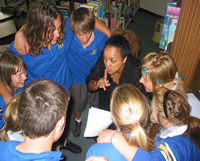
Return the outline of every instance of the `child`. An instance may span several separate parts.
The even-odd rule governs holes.
[[[24,82],[27,78],[26,70],[25,65],[22,59],[18,56],[12,53],[11,51],[7,50],[1,53],[0,54],[0,82],[5,85],[5,87],[9,92],[13,96],[15,96],[22,90],[20,89],[24,87]],[[7,100],[6,90],[4,94],[2,91],[2,98],[0,95],[0,106],[2,111],[1,114],[0,125],[0,129],[2,128],[4,124],[3,117],[6,105],[7,102],[4,102],[4,100]],[[12,100],[12,97],[11,98]]]
[[[21,141],[21,143],[24,139],[24,137],[21,130],[19,125],[18,112],[18,107],[20,98],[20,94],[14,98],[13,99],[6,107],[6,109],[4,113],[4,126],[0,132],[0,140],[3,141],[14,140]]]
[[[137,160],[177,160],[186,161],[190,160],[195,161],[200,160],[200,119],[190,116],[190,110],[191,108],[187,101],[186,96],[178,91],[169,90],[166,88],[159,88],[154,91],[152,108],[152,115],[151,117],[153,121],[161,125],[165,129],[161,133],[156,141],[157,148],[150,153],[147,153],[143,148],[135,146],[131,146],[124,139],[121,134],[109,131],[105,132],[105,131],[100,135],[98,140],[101,142],[109,142],[110,136],[113,136],[111,139],[112,143],[123,156],[128,160],[136,161]]]
[[[142,61],[141,66],[142,64],[142,76],[140,80],[141,83],[145,86],[145,90],[148,92],[152,92],[156,89],[160,87],[165,87],[169,89],[170,90],[175,90],[177,89],[187,93],[187,98],[189,103],[191,107],[191,110],[190,115],[195,117],[200,118],[200,102],[196,96],[188,89],[182,77],[184,77],[182,75],[178,74],[178,70],[176,65],[173,59],[170,55],[166,53],[162,53],[158,54],[154,52],[151,52],[146,55]]]
[[[115,88],[113,92],[110,105],[111,112],[111,116],[118,129],[123,135],[123,136],[130,145],[136,145],[149,152],[151,152],[155,147],[155,145],[153,141],[146,135],[145,131],[145,127],[147,123],[148,117],[148,104],[146,99],[144,95],[134,86],[130,84],[125,84]],[[107,144],[103,143],[105,144],[96,144],[91,147],[88,151],[86,158],[93,155],[100,156],[105,156],[109,161],[112,160],[114,161],[119,160],[125,160],[125,159],[122,155],[117,152],[112,144]],[[114,135],[118,132],[115,132],[111,138],[111,142]]]
[[[42,79],[31,82],[29,85],[25,86],[20,98],[18,114],[20,126],[25,136],[25,139],[22,143],[17,141],[0,142],[0,148],[1,158],[6,161],[11,160],[53,160],[51,161],[61,160],[61,151],[51,151],[52,144],[59,139],[63,132],[65,125],[66,113],[68,108],[68,104],[70,97],[69,93],[64,87],[60,85],[55,82],[48,80]]]

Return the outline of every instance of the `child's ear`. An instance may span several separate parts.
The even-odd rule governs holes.
[[[56,122],[56,129],[60,131],[61,129],[62,131],[65,126],[65,117],[63,116],[59,119],[61,120],[58,120],[57,124]]]
[[[170,122],[166,119],[163,119],[163,125],[164,127],[168,127],[169,123]]]

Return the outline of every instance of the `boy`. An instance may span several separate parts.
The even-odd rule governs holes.
[[[72,98],[72,107],[75,111],[76,127],[76,131],[73,132],[73,135],[76,137],[80,135],[81,123],[81,114],[88,102],[90,106],[97,107],[98,105],[98,92],[88,92],[86,83],[86,79],[91,70],[95,65],[99,57],[103,51],[106,42],[108,38],[107,36],[95,29],[95,15],[86,8],[78,8],[71,13],[70,20],[70,28],[72,32],[73,32],[75,36],[69,49],[68,55],[69,61],[69,67],[71,71],[72,77],[72,87],[70,91]]]
[[[29,85],[25,86],[20,98],[18,115],[21,129],[25,136],[25,140],[22,142],[12,141],[4,142],[0,142],[0,147],[1,159],[5,161],[9,161],[26,160],[52,160],[54,161],[62,159],[60,151],[51,151],[52,144],[59,139],[63,132],[65,125],[66,113],[68,108],[68,104],[70,97],[69,92],[63,87],[55,82],[49,80],[41,79],[36,81],[31,82]]]

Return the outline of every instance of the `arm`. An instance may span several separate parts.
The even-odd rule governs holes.
[[[118,132],[117,132],[113,130],[109,130],[105,129],[107,130],[103,130],[100,134],[98,138],[98,143],[103,142],[112,143],[117,150],[127,159],[125,160],[132,161],[133,158],[138,149],[138,147],[129,145],[127,141],[125,139],[123,135]]]
[[[6,105],[7,104],[11,101],[13,97],[12,96],[5,85],[4,84],[0,82],[0,97],[1,95],[4,101]]]
[[[93,156],[89,157],[86,161],[108,161],[106,157],[100,156]]]
[[[96,29],[104,34],[108,37],[112,36],[111,35],[111,30],[100,20],[96,17],[95,18],[95,29]]]
[[[26,25],[23,25],[19,31],[15,34],[14,47],[19,54],[24,55],[28,54],[29,52],[29,46],[25,37],[24,38],[24,34],[26,27]]]

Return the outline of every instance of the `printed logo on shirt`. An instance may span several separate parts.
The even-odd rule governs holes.
[[[58,48],[60,49],[64,46],[63,42],[62,44],[58,44]]]
[[[96,54],[96,50],[98,49],[93,49],[90,54],[91,55],[95,55]]]

